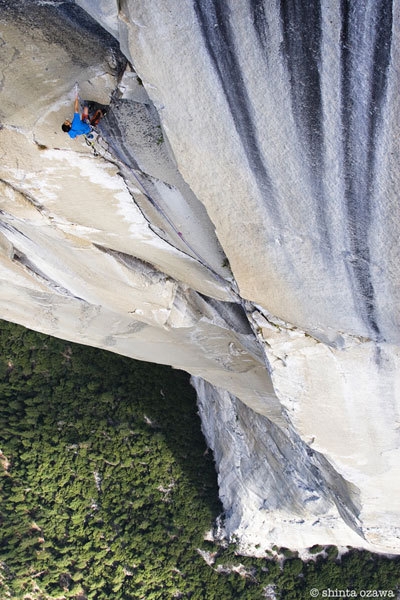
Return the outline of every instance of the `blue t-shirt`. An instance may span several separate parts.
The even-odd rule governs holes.
[[[71,124],[71,128],[68,133],[70,137],[74,139],[79,135],[86,134],[90,132],[91,128],[89,124],[81,120],[79,113],[75,113]]]

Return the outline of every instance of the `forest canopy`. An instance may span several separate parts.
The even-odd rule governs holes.
[[[74,344],[31,331],[0,320],[0,580],[1,598],[36,600],[64,599],[87,600],[112,600],[186,598],[210,600],[252,599],[272,597],[294,599],[308,597],[311,589],[341,588],[397,591],[400,579],[400,561],[352,549],[338,561],[336,548],[314,548],[315,559],[304,564],[294,552],[280,550],[280,561],[239,556],[235,544],[218,544],[204,539],[221,511],[212,454],[206,447],[197,413],[195,393],[186,374],[168,367],[140,362],[86,346]]]

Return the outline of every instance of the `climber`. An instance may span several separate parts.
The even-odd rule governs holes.
[[[74,106],[74,116],[72,122],[67,118],[62,125],[62,130],[67,133],[73,139],[80,135],[84,135],[89,134],[93,127],[95,127],[103,116],[103,111],[99,109],[95,111],[94,115],[89,119],[89,111],[88,106],[85,105],[81,116],[79,112],[79,97],[76,91]]]

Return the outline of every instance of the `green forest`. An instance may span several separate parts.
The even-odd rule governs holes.
[[[0,598],[35,600],[65,599],[86,600],[166,600],[171,599],[216,600],[276,598],[281,599],[298,599],[323,596],[323,590],[368,590],[371,597],[397,597],[400,580],[400,560],[351,549],[338,560],[336,547],[312,548],[315,559],[303,563],[294,552],[280,548],[282,559],[256,559],[239,555],[234,544],[218,544],[204,540],[221,511],[212,454],[206,447],[197,413],[196,398],[187,374],[168,367],[140,362],[107,352],[42,335],[4,321],[0,323]]]

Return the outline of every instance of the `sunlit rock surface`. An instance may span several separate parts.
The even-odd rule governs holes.
[[[246,551],[261,553],[273,545],[303,548],[317,543],[361,546],[387,552],[400,552],[400,473],[398,207],[398,3],[370,0],[365,3],[234,1],[209,0],[136,2],[90,1],[0,1],[0,145],[0,316],[50,334],[145,360],[170,364],[194,375],[204,432],[215,454],[228,535],[238,535]],[[59,126],[72,112],[74,82],[78,81],[82,98],[111,106],[91,147],[82,138],[71,141]]]

